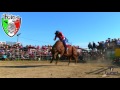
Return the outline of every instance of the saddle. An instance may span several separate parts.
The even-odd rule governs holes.
[[[68,49],[71,45],[70,44],[66,44],[66,45]]]

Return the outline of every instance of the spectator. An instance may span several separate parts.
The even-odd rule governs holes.
[[[3,60],[8,60],[8,59],[6,54],[3,54]]]
[[[108,43],[112,42],[111,41],[109,37],[108,39]]]
[[[94,41],[93,44],[93,48],[95,51],[96,46],[97,47]]]
[[[120,39],[118,37],[117,44],[118,45],[120,45]]]
[[[89,42],[88,47],[89,49],[93,49],[93,47],[91,43],[92,42]]]
[[[109,46],[108,40],[106,40],[105,44],[105,48],[106,50]]]
[[[103,48],[105,48],[105,42],[103,40],[102,43]]]

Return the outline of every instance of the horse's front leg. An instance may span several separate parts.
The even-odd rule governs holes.
[[[52,55],[52,60],[49,62],[52,63],[54,59],[55,61],[56,59],[56,57],[57,53],[56,53]]]
[[[56,53],[53,55],[53,59],[56,60],[56,65],[58,61],[58,53]]]
[[[57,56],[56,62],[56,66],[58,62],[61,58],[63,56],[64,52],[60,52],[62,53],[59,53],[55,56]]]
[[[51,63],[52,63],[54,59],[54,56],[52,54],[52,58],[50,62]]]
[[[56,65],[57,65],[59,58],[59,54],[57,54],[56,59]]]

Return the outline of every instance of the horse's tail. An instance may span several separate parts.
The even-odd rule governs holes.
[[[77,61],[79,57],[79,53],[74,49],[76,49],[73,45],[72,48],[72,56],[75,60],[77,64]]]
[[[79,54],[76,50],[76,54],[74,50],[76,49],[74,48],[76,47],[72,46],[72,55],[79,56]]]

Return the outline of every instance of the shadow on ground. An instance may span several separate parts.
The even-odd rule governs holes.
[[[0,66],[0,68],[29,68],[40,67],[44,67],[57,66],[68,66],[66,65],[25,65],[23,66]]]

